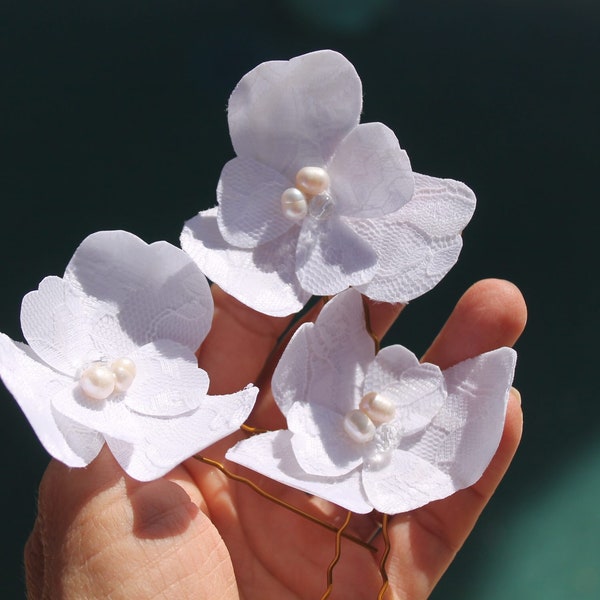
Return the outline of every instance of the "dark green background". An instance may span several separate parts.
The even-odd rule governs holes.
[[[225,116],[227,97],[240,76],[263,60],[288,58],[310,50],[333,47],[353,61],[364,83],[364,121],[382,121],[394,129],[417,171],[464,180],[478,193],[478,209],[464,236],[465,247],[458,265],[436,289],[410,305],[393,331],[393,340],[422,353],[466,286],[483,277],[504,277],[520,285],[529,304],[530,321],[520,344],[516,384],[523,393],[526,427],[522,445],[512,470],[433,598],[543,600],[600,598],[600,452],[595,344],[598,333],[598,176],[600,12],[596,1],[474,0],[286,1],[82,0],[0,0],[0,134],[1,262],[0,330],[21,340],[18,317],[21,297],[48,274],[61,274],[74,249],[87,234],[100,229],[126,228],[148,241],[164,238],[176,244],[184,220],[212,204],[221,166],[232,156]],[[36,487],[48,460],[11,397],[1,389],[2,530],[0,596],[15,599],[23,596],[22,547],[34,518]]]

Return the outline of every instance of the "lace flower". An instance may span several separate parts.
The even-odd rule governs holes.
[[[352,64],[336,52],[324,49],[288,60],[262,63],[243,77],[229,99],[228,122],[236,157],[224,166],[217,189],[218,207],[201,212],[185,224],[181,238],[182,248],[191,255],[208,277],[248,306],[266,314],[281,316],[298,311],[311,295],[332,295],[352,286],[371,298],[388,302],[407,302],[433,288],[457,260],[462,244],[460,233],[472,216],[476,197],[463,183],[413,173],[407,156],[392,131],[381,123],[358,123],[363,101],[361,82]]]
[[[134,235],[123,231],[93,233],[79,246],[68,265],[64,277],[45,277],[38,289],[24,296],[21,313],[22,332],[29,345],[14,341],[0,333],[0,376],[16,399],[43,445],[53,457],[72,467],[83,467],[92,461],[106,442],[123,469],[135,479],[150,480],[162,476],[183,460],[237,429],[251,410],[257,390],[251,387],[229,396],[207,396],[209,375],[198,367],[194,353],[210,329],[213,311],[212,297],[204,275],[183,251],[163,241],[148,245]]]
[[[414,354],[399,345],[386,347],[375,356],[373,341],[365,329],[361,296],[349,289],[327,303],[316,322],[300,327],[288,345],[274,373],[272,384],[275,400],[287,419],[289,429],[261,434],[240,442],[227,453],[227,458],[278,481],[333,502],[353,512],[365,513],[375,509],[383,513],[392,514],[408,511],[472,485],[479,479],[497,449],[503,429],[509,388],[513,377],[516,355],[511,348],[502,348],[462,362],[442,372],[437,366],[426,363],[420,364]]]

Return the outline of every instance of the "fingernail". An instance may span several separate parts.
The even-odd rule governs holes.
[[[520,405],[521,403],[521,395],[518,389],[513,386],[512,386],[510,390],[510,392],[515,398],[518,402]]]

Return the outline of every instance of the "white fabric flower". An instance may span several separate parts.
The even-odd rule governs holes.
[[[217,189],[218,207],[201,212],[185,224],[181,238],[182,248],[191,255],[208,277],[245,304],[268,315],[282,316],[298,311],[312,295],[333,295],[351,286],[374,299],[389,302],[406,302],[430,290],[447,272],[457,260],[462,244],[460,233],[472,216],[476,200],[470,189],[458,182],[413,174],[408,157],[391,130],[381,123],[359,123],[362,101],[361,82],[353,66],[340,54],[326,49],[283,61],[264,62],[243,77],[229,98],[228,126],[237,156],[224,166]]]
[[[315,323],[301,326],[288,345],[274,373],[272,387],[275,400],[287,419],[288,429],[258,435],[238,443],[227,454],[228,459],[288,485],[318,496],[358,513],[365,513],[374,509],[390,515],[408,511],[472,485],[479,479],[496,451],[503,429],[507,402],[517,354],[511,348],[502,348],[462,362],[442,372],[437,366],[426,363],[420,364],[414,354],[400,345],[388,346],[375,355],[374,342],[366,331],[360,294],[349,289],[327,303]]]
[[[123,231],[97,232],[84,240],[68,264],[64,277],[45,277],[38,289],[24,296],[20,319],[27,346],[0,333],[0,376],[21,407],[43,445],[52,456],[72,467],[89,465],[106,442],[125,472],[139,480],[151,480],[163,475],[185,459],[237,429],[249,414],[257,393],[254,387],[226,396],[207,396],[209,381],[207,373],[198,368],[194,352],[210,330],[213,311],[212,297],[204,275],[183,251],[163,241],[148,245],[132,234]]]

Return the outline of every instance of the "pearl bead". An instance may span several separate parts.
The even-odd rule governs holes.
[[[391,460],[392,453],[388,451],[384,452],[379,451],[365,456],[363,464],[366,469],[372,471],[381,469],[390,464]]]
[[[108,367],[101,363],[95,363],[86,369],[82,374],[79,380],[79,384],[85,395],[92,399],[99,400],[103,400],[109,397],[113,392],[115,388],[116,378],[115,373]]]
[[[306,216],[308,209],[308,204],[305,196],[298,188],[288,188],[283,193],[281,197],[281,205],[284,216],[291,220],[301,220]]]
[[[359,406],[361,411],[365,413],[375,424],[381,424],[391,421],[395,415],[395,404],[387,397],[381,394],[374,392],[368,392],[361,400]]]
[[[364,444],[372,440],[376,432],[376,428],[374,424],[366,414],[360,410],[352,410],[347,413],[343,420],[343,426],[345,431],[352,440],[358,443]]]
[[[335,205],[331,196],[327,193],[320,193],[312,198],[309,203],[308,213],[316,219],[321,220],[327,219],[332,214]]]
[[[134,363],[130,358],[122,357],[112,362],[110,368],[114,374],[116,379],[115,386],[115,390],[121,392],[126,391],[132,384],[136,374],[136,368]]]
[[[295,180],[297,188],[307,196],[315,196],[327,190],[330,184],[330,179],[328,174],[323,168],[307,166],[302,168],[297,172]]]

